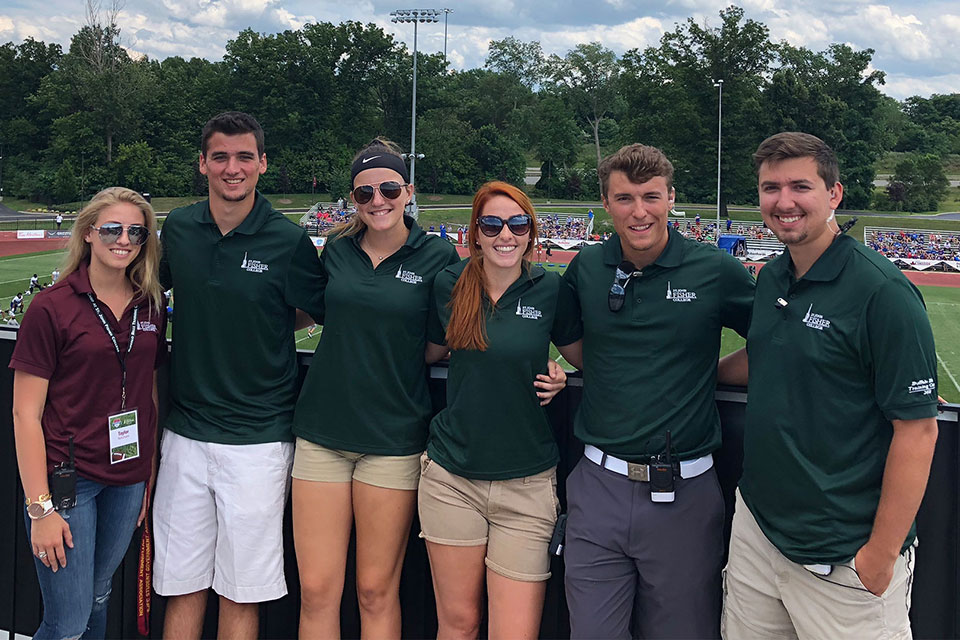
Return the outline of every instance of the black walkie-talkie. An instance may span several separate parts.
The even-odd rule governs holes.
[[[69,459],[56,466],[50,475],[49,486],[55,509],[59,511],[74,507],[76,503],[76,471],[74,461],[74,447],[73,438],[71,435],[68,442],[69,452]]]
[[[651,459],[649,470],[651,501],[656,502],[667,503],[675,501],[674,470],[671,449],[671,432],[667,429],[664,452]]]

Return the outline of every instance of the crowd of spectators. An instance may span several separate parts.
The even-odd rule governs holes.
[[[960,235],[941,232],[929,232],[902,230],[873,231],[868,238],[869,246],[886,257],[928,260],[949,260],[960,261]]]
[[[539,227],[540,238],[574,239],[587,240],[587,233],[589,222],[589,218],[552,213],[554,214],[538,214],[537,219]]]

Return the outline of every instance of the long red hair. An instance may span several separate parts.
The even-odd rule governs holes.
[[[479,243],[478,219],[485,205],[492,197],[500,195],[508,197],[520,206],[531,218],[531,227],[528,237],[528,246],[523,256],[523,270],[528,270],[538,232],[537,218],[532,204],[527,196],[521,189],[502,181],[493,181],[482,185],[474,196],[470,223],[468,230],[469,261],[454,287],[448,305],[452,312],[446,334],[446,341],[450,349],[463,350],[470,349],[484,351],[487,346],[483,301],[485,282],[482,252]]]

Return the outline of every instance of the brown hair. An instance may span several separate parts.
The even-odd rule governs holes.
[[[351,165],[368,152],[374,151],[399,157],[401,156],[399,145],[385,138],[377,137],[359,150],[351,161]],[[336,225],[330,229],[327,235],[337,238],[344,238],[355,235],[365,229],[365,224],[358,213],[354,213],[347,221]],[[355,185],[351,184],[351,190]]]
[[[800,132],[782,132],[769,137],[761,143],[753,156],[755,167],[758,173],[765,161],[773,164],[787,159],[811,157],[816,161],[818,174],[823,180],[828,189],[832,188],[839,180],[839,169],[837,157],[832,149],[821,139],[813,135]]]
[[[143,296],[148,299],[150,308],[154,312],[164,308],[161,288],[158,275],[161,249],[157,233],[157,221],[152,207],[138,192],[122,187],[111,187],[98,192],[76,217],[71,236],[67,244],[68,251],[61,268],[60,282],[64,280],[73,272],[77,270],[81,262],[89,262],[91,249],[85,238],[92,225],[95,225],[101,212],[108,207],[122,203],[128,203],[138,208],[144,216],[144,224],[149,232],[146,242],[142,245],[139,253],[126,269],[126,274],[133,287],[135,299]]]
[[[202,129],[201,138],[201,154],[206,157],[209,140],[214,133],[222,133],[226,135],[239,135],[250,133],[254,135],[257,145],[258,157],[262,157],[265,152],[264,130],[252,115],[241,112],[232,111],[222,113],[210,119]]]
[[[601,182],[602,194],[605,198],[608,192],[609,178],[613,171],[622,171],[632,183],[641,184],[659,176],[665,178],[668,190],[672,188],[673,182],[674,169],[672,164],[660,149],[636,143],[621,147],[618,151],[604,159],[598,167],[598,172]]]
[[[469,260],[453,289],[448,306],[452,311],[446,334],[446,341],[450,349],[484,351],[487,346],[483,301],[485,282],[482,254],[478,239],[478,219],[485,205],[492,197],[500,195],[508,197],[520,206],[531,219],[528,246],[523,256],[523,269],[528,270],[538,232],[537,218],[532,204],[526,194],[518,188],[505,182],[495,181],[483,184],[474,196],[470,223],[468,230]]]

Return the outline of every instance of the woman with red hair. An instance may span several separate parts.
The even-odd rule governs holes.
[[[451,355],[447,389],[447,407],[432,420],[426,452],[423,456],[418,500],[422,537],[426,539],[438,609],[438,637],[478,637],[485,589],[489,604],[488,635],[492,638],[537,638],[550,563],[547,548],[557,519],[556,466],[559,456],[553,432],[542,406],[549,401],[547,372],[559,366],[548,358],[550,340],[561,346],[575,341],[579,316],[569,311],[575,300],[558,274],[530,264],[537,235],[536,217],[530,201],[520,189],[502,182],[489,182],[475,194],[468,233],[469,259],[439,272],[434,285],[437,311]],[[529,386],[533,377],[541,391]],[[441,354],[439,346],[427,357]]]

